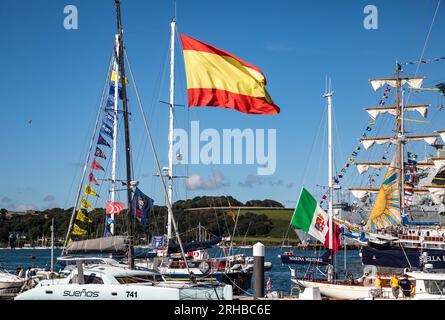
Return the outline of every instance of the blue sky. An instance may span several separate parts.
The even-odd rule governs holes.
[[[210,108],[178,108],[176,126],[186,128],[191,120],[199,120],[201,128],[229,129],[234,128],[277,129],[277,169],[272,177],[256,177],[256,165],[194,165],[177,167],[177,175],[198,174],[204,180],[217,176],[216,183],[203,184],[207,189],[187,190],[180,179],[175,185],[175,198],[189,198],[199,195],[231,195],[242,201],[253,199],[275,199],[292,208],[303,184],[319,196],[322,191],[315,186],[326,184],[326,176],[323,138],[315,139],[326,104],[322,98],[326,74],[333,78],[336,127],[336,162],[341,167],[369,121],[363,107],[377,105],[382,93],[372,91],[368,78],[392,76],[396,59],[403,62],[419,59],[437,1],[374,1],[378,11],[378,30],[365,30],[363,9],[369,1],[254,1],[229,1],[179,0],[177,4],[178,31],[221,48],[259,67],[268,79],[268,91],[281,110],[280,115],[268,116],[245,115],[235,111]],[[0,177],[0,208],[22,209],[72,206],[80,177],[81,169],[103,88],[115,34],[114,0],[33,1],[0,0],[0,34],[3,43],[0,58],[2,62],[0,125],[1,156]],[[155,139],[162,165],[167,165],[168,107],[155,101],[168,99],[168,72],[166,63],[169,37],[169,23],[173,14],[173,1],[123,0],[122,11],[126,47]],[[159,179],[151,175],[155,172],[152,155],[146,140],[134,94],[130,88],[130,106],[132,114],[132,134],[135,174],[143,191],[155,199],[158,204],[164,203]],[[439,9],[423,58],[445,57],[445,7]],[[427,76],[427,87],[444,81],[445,61],[421,65],[418,73]],[[182,58],[178,49],[176,102],[186,104],[185,76]],[[69,4],[77,5],[79,17],[79,30],[65,30],[63,8]],[[435,93],[422,96],[413,93],[411,102],[440,104],[444,101]],[[438,130],[445,117],[436,111],[434,129]],[[414,75],[415,66],[406,66],[405,75]],[[101,188],[101,200],[105,200],[107,186]]]

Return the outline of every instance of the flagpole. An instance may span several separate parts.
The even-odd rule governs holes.
[[[176,23],[174,18],[171,23],[171,31],[170,58],[171,56],[170,65],[170,102],[169,125],[169,153],[168,157],[169,161],[168,174],[168,200],[171,205],[173,204],[173,151],[174,129],[174,89],[175,81],[174,83],[175,60],[175,27]],[[172,237],[172,225],[171,221],[172,217],[172,206],[168,206],[167,236],[167,246],[169,241]]]
[[[114,112],[113,117],[114,121],[113,126],[113,135],[112,158],[112,166],[111,189],[111,202],[115,203],[116,185],[116,180],[117,146],[117,140],[118,120],[117,118],[118,114],[119,84],[119,66],[118,62],[119,56],[119,50],[120,46],[119,41],[119,36],[120,35],[116,34],[115,39],[115,50],[116,56],[114,62],[115,77],[114,81],[115,85],[114,96]],[[113,222],[115,217],[114,210],[111,214],[111,218],[110,231],[113,236],[115,231],[114,223]]]

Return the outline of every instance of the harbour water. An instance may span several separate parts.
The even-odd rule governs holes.
[[[0,252],[0,267],[14,273],[17,267],[28,268],[29,266],[45,268],[49,268],[51,256],[51,249],[2,249]],[[285,251],[289,251],[291,248],[266,247],[265,260],[272,262],[272,269],[265,272],[265,276],[266,282],[269,275],[271,280],[271,291],[283,291],[285,294],[289,294],[292,284],[290,280],[290,274],[289,265],[282,264],[279,255]],[[346,274],[350,272],[356,277],[362,276],[363,268],[358,250],[346,250],[346,270],[345,267],[345,251],[339,251],[336,256],[335,260],[336,270],[339,278],[344,278]],[[296,269],[299,275],[304,275],[308,267],[307,265],[291,265],[292,268]],[[235,248],[233,253],[243,253],[249,256],[252,256],[252,248]],[[209,249],[210,256],[215,257],[222,256],[222,250],[218,248]],[[307,251],[293,249],[294,253],[311,256],[314,254],[314,251],[305,250]],[[144,249],[136,249],[136,255],[144,255]],[[59,249],[55,249],[55,257],[59,257],[61,250]],[[59,271],[60,266],[56,264],[55,271]],[[325,272],[325,267],[320,266],[320,271]],[[323,253],[318,252],[317,256]]]

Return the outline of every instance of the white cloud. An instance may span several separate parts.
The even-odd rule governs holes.
[[[185,181],[185,185],[187,189],[192,190],[211,190],[220,188],[229,185],[224,181],[224,177],[221,172],[215,170],[207,180],[203,179],[200,174],[193,174],[188,177]]]
[[[28,210],[34,210],[38,209],[33,205],[29,204],[16,204],[14,207],[14,211],[22,212],[26,212]]]

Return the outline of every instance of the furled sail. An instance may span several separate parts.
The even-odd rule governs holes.
[[[367,108],[365,109],[370,117],[374,120],[381,114],[388,113],[394,116],[398,115],[397,114],[397,107],[395,106],[387,106],[385,107],[375,107]],[[418,104],[420,105],[404,106],[404,111],[417,111],[421,116],[425,118],[426,117],[428,112],[428,107],[431,105],[425,104]]]
[[[369,170],[369,168],[382,169],[380,168],[386,167],[390,165],[390,163],[386,162],[353,162],[356,166],[359,173],[360,174],[362,174]],[[433,166],[436,163],[433,163],[435,158],[431,158],[433,162],[418,162],[417,161],[416,166],[423,169],[427,167]],[[445,166],[445,159],[445,157],[443,161],[444,161],[443,165]],[[439,162],[438,161],[437,166],[439,166]]]
[[[391,141],[397,142],[397,138],[393,137],[373,137],[369,138],[361,138],[360,140],[365,148],[366,150],[373,146],[375,144],[384,144]],[[406,140],[414,141],[418,141],[423,140],[430,145],[431,145],[435,144],[440,135],[431,134],[433,135],[420,135],[406,136],[400,137]],[[445,137],[445,133],[444,131],[444,135],[443,139]]]
[[[433,200],[435,204],[445,204],[445,185],[426,185],[425,187],[427,188],[430,193],[431,197]]]
[[[79,241],[75,241],[69,244],[66,248],[66,252],[71,254],[78,253],[110,253],[121,254],[126,252],[128,247],[128,240],[126,236],[113,236],[111,237],[107,237],[91,239]]]
[[[367,229],[371,231],[396,224],[400,224],[401,220],[400,209],[399,181],[398,177],[399,173],[397,167],[398,159],[397,152],[392,160],[381,186],[367,223]]]
[[[431,159],[434,164],[434,166],[437,172],[440,172],[445,169],[445,157],[433,157]]]
[[[397,80],[395,79],[371,79],[370,82],[374,90],[375,91],[376,91],[382,88],[383,86],[388,85],[393,86],[391,87],[396,87],[396,84]],[[398,81],[401,86],[407,84],[411,87],[419,88],[422,86],[424,78],[420,77],[416,77],[414,78],[400,78],[402,79]]]
[[[373,191],[371,190],[364,189],[360,188],[350,188],[349,190],[353,195],[356,198],[362,201],[364,201],[368,199]]]

